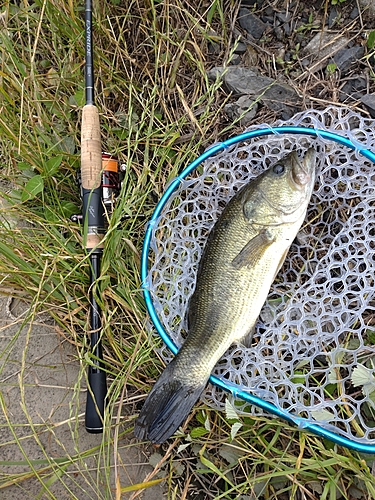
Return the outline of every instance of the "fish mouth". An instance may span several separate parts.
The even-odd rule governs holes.
[[[298,158],[297,153],[293,154],[292,161],[292,177],[295,184],[297,188],[301,189],[310,183],[314,174],[316,155],[315,149],[311,147],[306,152],[302,159]]]

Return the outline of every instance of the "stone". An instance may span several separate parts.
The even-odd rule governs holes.
[[[220,38],[217,32],[213,30],[209,30],[207,34],[208,34],[209,38],[208,49],[209,54],[218,55],[220,54],[221,50],[220,44],[219,42]]]
[[[231,58],[230,60],[230,64],[233,65],[237,65],[241,64],[241,56],[238,54],[234,53]]]
[[[318,71],[327,65],[330,57],[333,57],[337,52],[346,47],[348,43],[348,39],[344,36],[333,33],[328,33],[323,31],[316,34],[305,47],[301,50],[301,54],[304,58],[308,58],[311,62],[310,71],[314,72]],[[307,59],[303,59],[302,63]]]
[[[241,6],[246,7],[254,7],[255,4],[261,4],[262,2],[263,1],[255,0],[242,0],[241,2]]]
[[[299,109],[300,99],[295,90],[287,84],[274,81],[275,82],[264,94],[261,98],[262,102],[270,109],[279,113],[281,118],[284,120],[291,118]]]
[[[356,45],[350,48],[345,48],[338,51],[333,58],[333,61],[341,72],[344,72],[348,70],[352,64],[353,64],[363,57],[365,50],[361,45]]]
[[[276,17],[278,18],[280,22],[284,23],[289,22],[291,18],[291,14],[286,12],[276,12]]]
[[[370,16],[374,16],[375,14],[375,0],[359,0],[359,2],[360,6],[364,9],[366,9],[366,14],[367,12]]]
[[[267,26],[263,21],[253,14],[252,14],[250,10],[246,8],[240,8],[239,10],[238,19],[240,26],[249,34],[255,39],[259,40],[261,37]]]
[[[283,29],[279,26],[275,26],[274,29],[274,33],[278,41],[283,41],[285,37]]]
[[[218,78],[219,80],[223,78],[223,75],[226,68],[222,67],[215,67],[207,71],[207,76],[209,80],[215,82]],[[231,66],[227,67],[229,68],[233,67]]]
[[[242,54],[246,52],[247,46],[244,42],[239,41],[236,45],[234,51],[235,54]]]
[[[272,15],[268,16],[267,15],[263,15],[261,18],[262,21],[267,25],[267,24],[272,26],[274,22],[274,17]]]
[[[290,36],[291,32],[291,27],[290,23],[285,23],[283,26],[284,31],[285,35],[286,36]]]
[[[268,6],[264,11],[264,15],[271,17],[273,20],[274,10],[272,6]]]
[[[357,7],[354,7],[352,11],[351,12],[349,17],[353,20],[357,18],[359,14],[359,11]]]
[[[79,417],[85,405],[85,382],[77,356],[77,347],[67,341],[65,332],[44,313],[35,312],[35,302],[31,304],[1,296],[0,301],[0,351],[2,355],[0,362],[2,401],[0,437],[2,444],[8,443],[1,448],[1,461],[8,461],[9,467],[1,466],[2,479],[7,473],[11,477],[22,477],[22,494],[19,482],[9,480],[9,485],[5,489],[3,480],[0,496],[1,500],[41,498],[41,482],[26,471],[24,463],[37,464],[43,457],[47,466],[55,468],[54,457],[67,457],[81,455],[86,462],[81,465],[71,461],[65,474],[72,477],[59,481],[56,475],[46,486],[47,495],[43,494],[44,498],[67,499],[98,498],[113,497],[108,486],[89,489],[93,494],[88,493],[88,478],[95,482],[97,464],[103,457],[100,444],[102,440],[101,435],[86,433]],[[145,451],[138,446],[134,446],[134,438],[128,435],[121,437],[121,445],[117,449],[113,441],[107,451],[108,457],[117,452],[120,465],[126,463],[126,472],[121,479],[121,486],[131,489],[132,485],[143,482],[153,469],[145,459]],[[166,488],[163,483],[147,488],[144,500],[158,500],[165,498]],[[108,470],[108,485],[116,484],[114,467]],[[52,457],[49,466],[46,457]],[[15,290],[15,297],[20,293]]]
[[[329,13],[328,20],[328,27],[331,28],[332,28],[336,21],[338,17],[338,12],[335,6],[332,6]]]
[[[233,103],[229,103],[224,106],[224,110],[230,120],[234,120],[240,117],[239,124],[242,126],[248,126],[251,122],[255,116],[257,111],[258,107],[257,103],[246,95],[240,97],[237,101]]]
[[[360,75],[355,75],[347,81],[340,90],[339,99],[340,102],[345,102],[348,100],[360,100],[363,95],[367,93],[367,82],[366,78]]]
[[[254,100],[259,100],[270,109],[279,113],[283,119],[288,119],[297,111],[300,100],[299,96],[291,86],[268,77],[263,76],[259,74],[256,68],[247,68],[235,66],[229,66],[228,68],[218,67],[214,68],[207,73],[209,80],[214,81],[218,78],[222,79],[227,89],[235,94],[241,94],[250,96]]]
[[[233,67],[229,66],[226,70],[223,68],[214,68],[207,74],[212,80],[211,74],[216,71],[216,75],[219,74],[222,78],[228,90],[236,94],[245,94],[258,95],[274,82],[272,78],[260,76],[256,68]]]
[[[214,55],[219,55],[221,51],[220,44],[219,44],[215,42],[210,42],[208,45],[208,53]]]
[[[370,114],[371,118],[375,118],[375,94],[365,94],[361,99],[362,104],[364,105]]]
[[[322,32],[318,32],[303,49],[303,54],[316,56],[317,58],[321,58],[327,55],[332,55],[343,48],[348,44],[348,39],[341,35],[334,33],[329,33],[324,31]]]

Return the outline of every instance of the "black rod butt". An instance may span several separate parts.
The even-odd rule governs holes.
[[[106,378],[106,373],[100,370],[96,372],[89,371],[88,376],[89,388],[87,392],[86,410],[85,419],[85,425],[87,432],[95,434],[103,432],[103,420],[105,403],[107,391]]]

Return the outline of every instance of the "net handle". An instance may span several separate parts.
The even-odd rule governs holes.
[[[305,135],[338,143],[353,150],[357,150],[366,158],[375,164],[375,153],[366,148],[359,142],[354,142],[342,135],[324,130],[306,127],[286,126],[270,127],[253,130],[233,137],[225,141],[216,144],[207,150],[184,169],[180,175],[173,179],[160,199],[148,224],[143,245],[141,260],[141,274],[142,288],[147,309],[151,319],[159,335],[175,356],[179,350],[165,330],[155,309],[150,291],[148,273],[149,251],[152,238],[158,223],[161,212],[173,193],[190,173],[207,159],[240,142],[265,136],[291,134]],[[223,380],[211,374],[210,382],[235,397],[243,400],[296,426],[300,429],[304,429],[344,447],[363,453],[375,453],[375,444],[368,444],[360,443],[324,428],[308,419],[295,416],[271,403],[265,401],[261,398],[241,389],[238,385]]]

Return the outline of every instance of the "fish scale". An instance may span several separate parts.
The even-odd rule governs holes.
[[[189,303],[188,323],[188,336],[176,357],[166,368],[150,393],[136,422],[135,435],[141,439],[145,438],[157,443],[163,442],[177,430],[203,391],[214,367],[220,358],[234,342],[242,341],[254,331],[255,325],[272,283],[286,256],[288,250],[304,220],[314,183],[315,171],[315,151],[311,147],[301,161],[294,151],[244,186],[228,203],[209,235],[198,269],[196,287]]]

